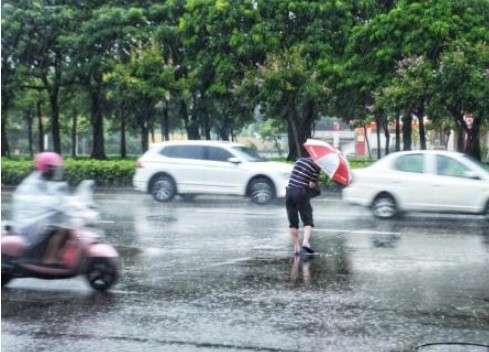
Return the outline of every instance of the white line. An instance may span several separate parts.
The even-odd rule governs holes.
[[[339,233],[355,234],[364,235],[374,234],[377,235],[401,235],[401,233],[400,232],[380,231],[364,229],[359,230],[339,229],[330,229],[314,228],[313,232],[332,233],[338,234]],[[275,229],[273,230],[279,231],[279,229]]]
[[[207,214],[228,214],[247,215],[251,215],[256,216],[254,215],[263,216],[273,216],[282,215],[277,212],[272,213],[268,212],[269,213],[261,212],[251,212],[240,210],[231,210],[227,209],[219,210],[221,209],[216,209],[202,210],[198,209],[193,211],[196,213]]]

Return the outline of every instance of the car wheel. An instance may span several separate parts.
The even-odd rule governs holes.
[[[275,197],[275,192],[274,187],[270,180],[262,177],[260,178],[254,179],[250,185],[250,192],[249,192],[252,202],[262,205],[270,203]]]
[[[381,194],[375,198],[372,204],[371,209],[374,216],[381,219],[389,219],[395,217],[398,213],[397,205],[396,202],[392,196],[387,194]]]
[[[164,175],[160,175],[153,180],[151,184],[150,192],[154,199],[159,202],[166,202],[171,201],[174,197],[176,193],[176,187],[175,183],[171,177]]]

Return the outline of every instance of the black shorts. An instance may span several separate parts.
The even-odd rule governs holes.
[[[289,224],[289,228],[299,228],[299,214],[304,226],[310,226],[314,227],[313,218],[313,210],[310,201],[311,197],[310,193],[307,188],[300,188],[288,187],[286,191],[286,205],[287,213]]]

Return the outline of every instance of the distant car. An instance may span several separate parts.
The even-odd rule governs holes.
[[[464,154],[445,151],[409,151],[392,153],[377,161],[370,166],[362,169],[352,170],[353,175],[352,184],[342,190],[342,199],[346,202],[363,206],[370,208],[374,216],[383,219],[391,218],[403,212],[413,211],[428,212],[482,214],[489,220],[489,171],[487,166]]]
[[[136,161],[136,173],[133,178],[133,185],[136,190],[149,193],[159,202],[169,202],[177,195],[190,199],[197,195],[206,194],[238,195],[250,197],[252,201],[258,204],[267,204],[276,198],[285,196],[285,188],[292,170],[292,165],[286,163],[266,161],[260,157],[257,153],[244,145],[236,143],[213,141],[169,141],[154,145]]]

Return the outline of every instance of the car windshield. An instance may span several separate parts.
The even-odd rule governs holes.
[[[232,147],[232,148],[236,155],[245,160],[249,162],[255,162],[266,161],[261,157],[260,157],[256,151],[247,147],[243,146],[235,146],[237,147]]]
[[[473,157],[468,155],[464,155],[464,157],[468,159],[474,163],[480,168],[487,172],[489,172],[489,166],[486,164],[485,164]]]

